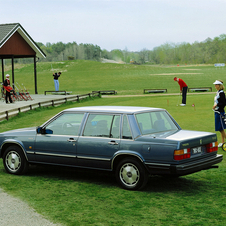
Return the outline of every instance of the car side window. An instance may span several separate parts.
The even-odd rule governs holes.
[[[53,131],[52,135],[70,135],[77,136],[78,134],[82,119],[83,119],[84,114],[78,113],[65,113],[67,114],[63,114],[50,123],[47,127],[46,125],[46,129]]]
[[[110,137],[113,138],[120,138],[120,117],[119,115],[115,115],[113,118],[112,126],[111,129],[111,133]]]
[[[125,139],[132,139],[132,136],[130,128],[128,121],[128,119],[126,115],[124,115],[123,118],[123,123],[122,134],[122,138]]]
[[[111,115],[97,114],[90,114],[88,117],[83,134],[83,136],[105,137],[112,137],[119,138],[119,122],[120,116]]]
[[[177,130],[178,129],[169,116],[165,111],[156,111],[152,112],[142,113],[136,115],[137,120],[140,130],[143,135],[148,134],[173,130]]]

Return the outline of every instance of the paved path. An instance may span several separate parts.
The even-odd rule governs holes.
[[[39,214],[35,212],[35,210],[30,207],[24,202],[17,198],[10,196],[1,189],[0,190],[0,225],[3,226],[7,226],[11,225],[16,226],[60,226],[60,224],[55,224],[49,221]]]
[[[31,96],[33,100],[24,101],[26,100],[20,101],[16,101],[13,103],[6,104],[4,100],[2,99],[0,99],[0,121],[5,119],[6,115],[6,112],[8,112],[8,117],[15,116],[18,112],[20,108],[21,113],[22,112],[30,110],[30,104],[32,107],[32,109],[36,108],[40,106],[39,104],[41,104],[41,106],[49,105],[53,104],[52,103],[53,100],[55,105],[64,103],[65,102],[65,98],[69,101],[73,100],[77,100],[78,95],[40,95],[36,94],[38,95],[31,95]]]
[[[31,95],[31,96],[33,100],[24,101],[15,101],[15,102],[11,104],[6,104],[1,98],[0,103],[0,112],[4,112],[9,110],[16,109],[32,104],[43,102],[51,100],[54,100],[66,97],[70,98],[77,95],[55,95],[33,94],[35,95]]]
[[[16,226],[51,226],[60,225],[58,224],[54,224],[51,222],[47,220],[39,214],[35,212],[35,210],[31,208],[24,202],[19,199],[13,197],[4,192],[1,188],[0,191],[0,225],[3,226],[13,225]],[[23,101],[16,101],[15,103],[11,104],[7,104],[1,100],[0,101],[0,112],[4,112],[9,110],[16,109],[32,104],[38,103],[61,98],[66,96],[64,95],[31,95],[32,99],[34,99],[35,100]]]

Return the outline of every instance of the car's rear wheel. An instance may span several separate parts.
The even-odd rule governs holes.
[[[146,184],[148,180],[148,174],[145,168],[140,161],[137,160],[133,158],[125,158],[119,163],[116,169],[116,178],[121,187],[128,190],[138,190],[143,188]]]
[[[28,168],[28,163],[22,151],[18,146],[12,145],[13,146],[8,147],[4,153],[3,156],[3,163],[6,171],[11,174],[18,174],[16,175],[22,174],[26,172]]]

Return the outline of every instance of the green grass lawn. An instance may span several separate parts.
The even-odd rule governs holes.
[[[162,225],[226,225],[226,214],[224,210],[226,206],[226,178],[225,180],[226,166],[225,161],[221,162],[218,169],[212,169],[204,171],[178,178],[172,178],[156,176],[151,176],[146,188],[142,191],[127,191],[119,188],[114,177],[111,173],[90,170],[68,169],[70,168],[56,167],[32,166],[26,175],[18,176],[10,175],[6,173],[3,167],[2,160],[0,160],[0,187],[4,189],[8,194],[18,197],[25,201],[39,213],[51,220],[51,221],[73,226],[79,225],[113,225],[125,226]],[[21,114],[17,117],[11,119],[7,122],[0,122],[0,132],[11,129],[25,127],[36,126],[40,125],[57,113],[65,108],[95,105],[125,105],[155,107],[166,108],[183,129],[214,132],[214,118],[212,109],[214,94],[200,94],[198,95],[188,95],[187,107],[177,107],[178,96],[162,96],[158,97],[150,95],[145,95],[144,97],[104,98],[99,98],[79,103],[73,103],[57,107],[33,111]],[[219,149],[219,153],[225,155],[223,151]],[[191,106],[195,103],[195,108]]]
[[[201,66],[197,65],[189,66],[158,66],[142,65],[120,64],[101,63],[92,61],[77,60],[75,61],[51,62],[37,62],[37,76],[38,90],[39,94],[44,94],[44,91],[49,90],[54,90],[53,72],[63,71],[59,79],[60,85],[60,90],[72,91],[73,94],[81,94],[88,93],[95,90],[117,90],[118,94],[142,94],[144,89],[167,89],[168,93],[179,93],[179,87],[177,83],[172,80],[176,76],[182,78],[187,83],[189,88],[196,87],[210,87],[214,88],[213,82],[217,79],[221,79],[226,81],[225,69],[216,69],[213,65],[209,66]],[[28,64],[23,67],[15,65],[15,84],[19,83],[23,89],[22,83],[31,93],[34,93],[34,69],[33,64]],[[11,74],[11,71],[5,72]]]

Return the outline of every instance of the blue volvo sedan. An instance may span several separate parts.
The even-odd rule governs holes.
[[[135,190],[142,189],[146,184],[150,175],[169,175],[180,176],[189,174],[214,167],[213,165],[220,163],[223,159],[222,155],[217,155],[218,147],[216,133],[183,130],[166,110],[158,108],[118,106],[94,106],[92,107],[81,107],[68,109],[61,112],[37,128],[27,128],[8,131],[0,134],[0,154],[6,171],[11,174],[23,174],[28,170],[29,164],[46,164],[85,168],[111,171],[115,173],[117,181],[122,188],[130,190]]]

